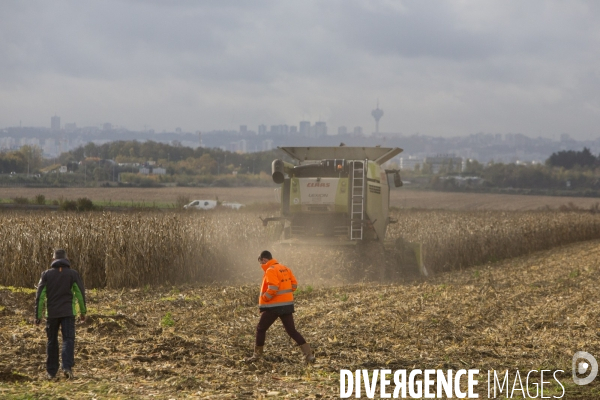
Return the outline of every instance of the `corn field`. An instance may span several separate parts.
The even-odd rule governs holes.
[[[407,240],[424,243],[425,252],[425,265],[435,272],[453,270],[514,257],[577,242],[600,238],[600,216],[591,213],[534,211],[526,212],[480,211],[467,212],[455,211],[436,211],[401,212],[395,215],[399,222],[390,226],[389,233],[391,237],[403,236]]]
[[[272,247],[272,229],[263,228],[255,212],[234,212],[183,214],[173,213],[54,213],[11,212],[0,214],[0,260],[2,267],[0,285],[31,287],[36,284],[41,272],[50,266],[53,248],[65,248],[74,267],[81,273],[87,287],[102,288],[115,288],[198,282],[246,283],[260,278],[256,256],[261,250]],[[425,265],[434,272],[457,269],[508,258],[575,242],[600,238],[600,216],[585,213],[472,211],[401,211],[392,215],[400,222],[389,226],[389,238],[403,237],[407,240],[424,243]],[[342,248],[319,249],[291,249],[274,252],[275,257],[292,267],[298,277],[313,284],[343,284],[368,279],[368,275],[355,274],[377,268],[378,257]]]
[[[237,255],[243,254],[244,249],[252,247],[255,254],[257,245],[267,235],[255,215],[227,213],[212,216],[154,213],[125,214],[121,213],[87,213],[83,214],[65,213],[5,213],[0,215],[0,261],[4,266],[0,279],[0,284],[30,287],[36,283],[42,271],[49,268],[54,248],[65,248],[72,264],[81,274],[87,287],[103,287],[114,288],[205,281],[222,280],[231,273],[231,268],[244,259],[231,257],[233,251]]]

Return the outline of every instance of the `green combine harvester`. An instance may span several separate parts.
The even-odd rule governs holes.
[[[297,161],[296,165],[277,159],[272,162],[272,177],[274,182],[281,185],[280,192],[281,210],[279,216],[262,219],[264,227],[271,223],[276,223],[275,238],[280,245],[299,246],[307,245],[326,246],[360,246],[369,243],[379,243],[384,249],[388,258],[396,260],[397,268],[413,274],[427,275],[423,260],[423,250],[421,244],[408,242],[400,238],[393,240],[385,240],[388,225],[398,222],[389,216],[390,196],[390,183],[397,187],[402,186],[402,181],[398,170],[385,169],[381,166],[404,150],[397,148],[369,147],[341,147],[280,147],[281,150]]]

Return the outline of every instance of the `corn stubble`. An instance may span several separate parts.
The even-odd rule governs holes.
[[[276,398],[339,398],[339,369],[479,369],[481,373],[477,392],[485,399],[487,370],[511,371],[510,386],[518,368],[525,383],[526,371],[546,369],[566,371],[558,376],[566,388],[568,399],[597,399],[600,388],[598,380],[587,386],[574,386],[570,376],[572,354],[582,348],[596,355],[600,349],[598,317],[600,300],[597,284],[600,274],[600,240],[561,247],[480,267],[438,274],[428,281],[405,284],[383,285],[368,283],[311,289],[302,283],[296,297],[295,325],[315,350],[317,364],[307,368],[301,361],[301,353],[278,322],[268,332],[264,360],[249,365],[242,360],[251,355],[258,314],[256,304],[258,285],[224,286],[217,284],[88,291],[90,314],[86,324],[77,326],[76,382],[43,383],[45,338],[43,328],[25,323],[24,318],[31,313],[32,294],[10,288],[0,288],[0,398],[23,398],[23,392],[34,398],[236,398],[257,399],[270,395]],[[561,387],[546,384],[545,397],[561,397]]]
[[[273,249],[272,233],[275,227],[263,228],[255,212],[234,212],[183,214],[179,213],[57,213],[53,214],[13,212],[0,214],[0,262],[4,269],[0,277],[0,285],[32,287],[50,263],[53,249],[59,247],[67,249],[71,261],[84,278],[87,287],[116,288],[196,282],[247,283],[261,279],[255,256],[263,249]],[[584,213],[472,211],[402,211],[394,213],[399,222],[390,226],[388,232],[391,239],[402,237],[406,240],[423,243],[425,251],[425,264],[430,271],[438,272],[458,269],[517,256],[570,243],[600,238],[600,216]],[[384,260],[377,244],[365,248],[349,249],[345,246],[330,248],[275,248],[275,258],[291,267],[302,282],[319,285],[344,284],[380,278],[376,271]]]

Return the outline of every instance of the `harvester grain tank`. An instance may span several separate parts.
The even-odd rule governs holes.
[[[277,159],[272,162],[272,177],[274,182],[281,185],[280,191],[281,209],[279,216],[262,219],[264,225],[273,222],[278,224],[275,235],[280,244],[292,245],[359,245],[369,242],[379,242],[387,251],[401,256],[396,258],[406,261],[424,274],[425,270],[422,261],[422,245],[407,242],[401,239],[385,240],[388,225],[397,222],[389,216],[390,198],[390,183],[397,187],[403,186],[397,169],[384,169],[383,164],[402,152],[401,148],[365,147],[281,147],[280,149],[296,161],[296,165]]]

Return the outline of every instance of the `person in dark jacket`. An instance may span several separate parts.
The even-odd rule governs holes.
[[[44,308],[46,308],[47,356],[46,367],[48,379],[54,379],[59,369],[58,332],[60,326],[62,337],[62,371],[67,379],[73,378],[75,331],[76,304],[79,304],[80,320],[84,323],[87,310],[85,300],[85,290],[83,282],[78,272],[72,269],[65,250],[57,249],[54,254],[50,269],[43,272],[37,288],[36,299],[35,323],[39,324],[43,316]]]

